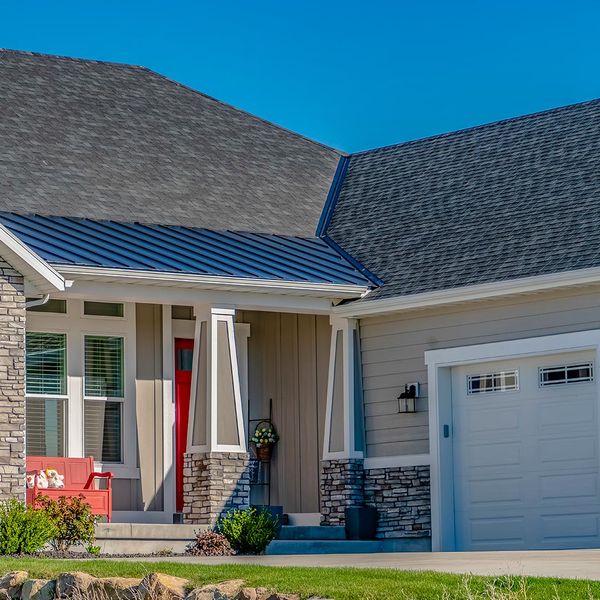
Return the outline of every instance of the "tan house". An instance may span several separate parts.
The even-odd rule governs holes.
[[[379,509],[378,538],[395,540],[395,548],[440,550],[597,547],[600,543],[599,418],[595,364],[600,338],[600,236],[597,232],[600,103],[596,101],[349,156],[280,128],[139,67],[0,50],[0,255],[3,259],[0,306],[0,497],[24,496],[26,456],[94,456],[98,467],[114,473],[114,521],[133,523],[213,523],[229,506],[279,505],[287,515],[327,526],[343,525],[347,506],[366,505]],[[250,437],[262,422],[273,423],[280,437],[269,462],[257,462]]]

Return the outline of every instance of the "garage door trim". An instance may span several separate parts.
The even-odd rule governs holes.
[[[432,551],[451,551],[456,549],[454,525],[454,494],[452,420],[452,367],[471,364],[547,355],[574,351],[594,351],[597,358],[600,347],[600,330],[589,330],[578,332],[554,335],[428,351],[424,352],[428,372],[431,480]],[[595,382],[597,398],[599,393],[598,377]]]

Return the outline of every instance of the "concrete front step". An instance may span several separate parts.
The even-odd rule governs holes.
[[[145,553],[149,554],[170,551],[176,553],[183,553],[186,547],[195,537],[196,531],[207,530],[208,526],[198,525],[167,524],[115,523],[99,523],[96,527],[96,544],[101,547],[101,552],[105,554],[124,554]]]
[[[278,539],[283,540],[345,540],[345,528],[336,526],[316,526],[282,526],[280,532]]]
[[[406,539],[364,540],[285,540],[281,539],[275,540],[267,547],[266,554],[271,555],[328,554],[353,554],[387,552],[427,552],[431,550],[431,543],[430,538],[408,538]]]
[[[321,521],[321,513],[287,513],[287,522],[289,526],[319,526]]]

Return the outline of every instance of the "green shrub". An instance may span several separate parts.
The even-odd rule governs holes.
[[[15,554],[32,554],[38,552],[55,537],[57,530],[53,522],[45,512],[28,507],[15,499],[0,503],[0,555]]]
[[[217,524],[217,531],[226,537],[235,552],[243,554],[261,554],[277,535],[278,519],[265,509],[258,510],[254,508],[230,510],[226,516],[222,517]]]
[[[45,496],[39,496],[36,501],[41,510],[47,514],[56,527],[56,534],[51,542],[54,549],[61,552],[67,552],[72,545],[81,544],[92,545],[95,540],[95,525],[98,518],[92,514],[90,505],[85,501],[84,496],[66,497],[62,496],[55,500]]]

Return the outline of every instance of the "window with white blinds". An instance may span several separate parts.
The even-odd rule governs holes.
[[[123,337],[88,335],[84,337],[84,443],[86,456],[92,456],[98,461],[112,463],[123,463],[122,440],[123,403],[124,395],[124,342]]]
[[[39,456],[65,456],[65,419],[67,386],[66,363],[66,351],[67,335],[58,333],[27,332],[26,337],[26,451],[28,455]]]
[[[122,398],[124,385],[123,368],[123,337],[91,336],[85,336],[85,397]]]
[[[27,332],[26,337],[26,390],[27,394],[51,395],[66,395],[66,335],[58,333]]]
[[[26,397],[26,454],[32,456],[53,456],[60,457],[65,455],[65,399],[50,399]]]
[[[84,403],[84,428],[85,450],[86,456],[92,456],[97,460],[104,462],[117,463],[122,462],[122,402],[90,400],[86,399]]]

